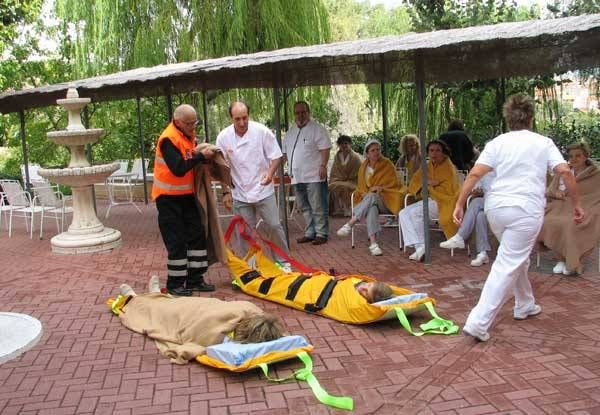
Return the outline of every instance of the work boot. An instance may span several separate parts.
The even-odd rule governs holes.
[[[210,292],[215,291],[215,286],[212,284],[207,283],[202,279],[194,281],[193,282],[188,280],[186,284],[186,288],[192,291],[206,292]]]
[[[186,277],[168,277],[166,285],[167,292],[172,295],[179,296],[192,296],[192,290],[185,287]]]

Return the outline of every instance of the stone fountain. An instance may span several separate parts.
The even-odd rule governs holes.
[[[94,205],[93,184],[102,182],[115,171],[119,168],[119,164],[115,163],[90,166],[85,154],[85,145],[96,142],[104,131],[100,129],[87,129],[82,125],[80,111],[92,100],[88,98],[79,98],[76,88],[69,88],[66,99],[58,99],[57,104],[68,110],[68,125],[66,130],[50,132],[46,135],[56,143],[67,146],[71,152],[70,162],[67,168],[59,169],[40,169],[39,174],[51,182],[66,185],[72,187],[73,201],[73,215],[72,222],[67,231],[55,236],[51,240],[52,252],[70,254],[95,252],[113,249],[121,245],[121,233],[117,230],[105,227],[96,216]]]

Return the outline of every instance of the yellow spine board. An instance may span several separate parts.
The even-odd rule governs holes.
[[[310,306],[316,304],[322,292],[333,279],[330,275],[323,272],[318,272],[308,276],[298,272],[286,273],[259,251],[250,253],[256,256],[256,270],[251,269],[246,261],[239,258],[229,251],[229,267],[232,275],[242,291],[252,296],[274,302],[303,311],[312,312],[341,322],[353,324],[367,324],[383,318],[389,310],[396,308],[403,308],[407,313],[424,308],[424,303],[429,302],[435,304],[435,300],[428,297],[402,304],[379,306],[369,304],[355,289],[355,284],[357,280],[369,282],[376,280],[367,276],[361,275],[349,275],[335,283],[335,287],[324,308],[318,310]],[[413,291],[395,286],[391,286],[395,295],[402,295],[413,294]]]
[[[311,345],[286,351],[270,352],[254,358],[249,359],[238,366],[231,366],[221,361],[208,356],[206,354],[197,356],[196,359],[199,363],[216,368],[223,369],[235,372],[241,372],[253,369],[262,363],[269,364],[294,358],[302,351],[308,352],[312,352],[314,346]]]

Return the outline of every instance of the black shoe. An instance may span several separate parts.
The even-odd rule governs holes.
[[[198,282],[200,283],[191,284],[187,284],[187,289],[189,289],[192,291],[208,292],[215,291],[215,286],[211,284],[209,284],[203,281]]]
[[[184,297],[192,296],[192,290],[184,287],[178,287],[174,288],[167,288],[167,292],[172,295],[177,296],[186,296]]]
[[[327,238],[321,237],[317,237],[312,241],[312,245],[321,245],[327,243]]]
[[[306,236],[302,236],[304,237],[297,238],[296,241],[297,243],[301,244],[311,242],[315,239]]]

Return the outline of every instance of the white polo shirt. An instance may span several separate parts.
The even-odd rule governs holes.
[[[485,199],[485,211],[499,207],[516,206],[522,207],[527,214],[534,216],[543,216],[546,201],[545,197],[546,173],[549,169],[553,170],[557,165],[565,162],[560,152],[550,138],[538,134],[527,130],[519,130],[500,135],[488,143],[475,164],[483,164],[492,168],[495,173],[495,178],[491,181],[490,189]]]
[[[292,126],[285,136],[283,144],[283,152],[287,157],[288,169],[291,179],[291,184],[322,182],[319,173],[321,162],[321,156],[319,151],[331,148],[329,133],[324,126],[314,120],[310,120],[307,124],[300,129],[297,125]]]
[[[264,175],[268,172],[271,161],[282,157],[282,153],[274,135],[266,126],[253,121],[249,121],[248,129],[242,138],[236,134],[233,124],[222,130],[217,137],[216,146],[221,149],[230,166],[233,184],[232,193],[233,199],[248,203],[256,203],[275,193],[273,183],[265,186],[260,184]]]

